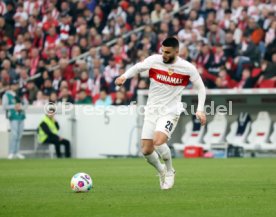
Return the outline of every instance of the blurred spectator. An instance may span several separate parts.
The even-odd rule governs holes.
[[[86,71],[82,71],[81,74],[79,78],[78,77],[74,83],[72,91],[72,96],[75,97],[77,93],[79,93],[80,90],[85,90],[87,94],[88,95],[90,96],[92,92],[92,87],[93,83],[91,78],[88,77],[88,73]]]
[[[38,94],[38,89],[35,84],[33,80],[29,80],[27,83],[26,90],[27,88],[27,93],[29,104],[34,104],[32,103],[36,100],[37,92]]]
[[[210,27],[210,30],[208,34],[207,33],[207,38],[210,45],[214,45],[218,43],[223,44],[225,43],[225,32],[220,28],[216,22],[213,22]]]
[[[232,3],[232,14],[231,19],[235,21],[238,21],[242,13],[243,8],[240,4],[240,1],[238,0],[233,0]]]
[[[111,59],[112,55],[108,46],[104,45],[101,47],[100,54],[101,58],[103,62],[103,65],[106,66],[108,65],[109,59]]]
[[[60,59],[59,63],[62,76],[68,83],[71,86],[73,84],[75,76],[73,69],[73,65],[68,64],[68,60],[64,59]]]
[[[59,26],[60,38],[63,42],[64,41],[68,40],[70,31],[70,20],[69,16],[66,12],[62,12],[64,13],[61,13]]]
[[[29,72],[28,74],[29,69],[24,65],[20,65],[19,68],[19,86],[20,88],[25,87],[26,87],[28,78],[29,78]]]
[[[211,50],[209,45],[207,44],[203,44],[201,48],[200,52],[197,58],[197,65],[203,66],[204,68],[208,70],[211,66],[214,60],[214,56],[212,50]]]
[[[106,88],[102,88],[100,92],[100,98],[96,101],[95,105],[98,106],[108,106],[112,105],[112,100],[110,96],[109,94],[108,96],[108,92]]]
[[[53,80],[52,85],[54,90],[57,91],[59,90],[61,82],[62,82],[62,77],[60,69],[56,69],[55,71],[54,69],[53,76]]]
[[[239,57],[236,57],[235,62],[237,64],[236,79],[240,80],[243,67],[244,64],[259,64],[260,58],[260,52],[256,44],[255,45],[251,39],[250,35],[244,35],[244,38],[242,43],[239,47],[238,52]]]
[[[52,82],[50,78],[46,78],[48,79],[45,79],[43,87],[42,91],[43,89],[43,94],[47,96],[50,96],[51,93],[55,91],[53,87],[52,86]]]
[[[58,101],[64,103],[69,103],[73,104],[74,102],[74,100],[70,94],[69,90],[67,90],[69,89],[65,87],[63,88],[62,88],[60,92],[60,96]]]
[[[189,14],[189,20],[193,21],[192,22],[193,29],[194,28],[196,28],[198,26],[204,25],[204,18],[201,16],[200,15],[197,10],[193,9],[192,9]]]
[[[2,69],[0,75],[0,80],[2,85],[4,86],[8,86],[11,80],[12,80],[7,70],[6,69]]]
[[[219,43],[215,45],[213,49],[214,49],[214,51],[213,55],[214,59],[212,63],[211,63],[209,68],[208,69],[209,72],[215,75],[217,75],[219,71],[219,69],[223,66],[224,66],[225,63],[227,59],[226,59],[221,43],[220,45]]]
[[[104,77],[107,83],[110,84],[115,77],[119,75],[119,67],[116,63],[114,58],[110,58],[109,61],[109,65],[105,67],[104,73]]]
[[[271,43],[272,43],[276,36],[276,20],[275,20],[271,23],[270,27],[267,32],[265,38],[265,44],[267,45]]]
[[[13,56],[14,59],[17,60],[21,58],[21,50],[25,49],[24,40],[24,38],[22,34],[20,34],[16,37],[17,39],[17,40],[14,47]]]
[[[51,92],[51,93],[49,97],[49,102],[52,103],[57,103],[58,101],[58,97],[56,92]]]
[[[245,68],[242,73],[242,77],[240,81],[237,86],[237,87],[241,89],[242,88],[253,88],[255,86],[256,80],[251,77],[251,70],[249,68]]]
[[[229,33],[226,33],[225,41],[225,45],[223,47],[224,53],[226,58],[231,58],[229,57],[234,58],[236,55],[237,47],[235,41],[234,43],[233,33],[231,32],[227,32]]]
[[[0,9],[0,14],[2,17],[5,13],[6,15],[7,10],[7,6],[4,0],[3,2],[2,0],[0,2],[0,7],[1,11]]]
[[[267,80],[275,81],[276,83],[276,53],[274,54],[273,54],[272,58],[272,62],[263,61],[262,65],[261,66],[262,73],[261,74],[259,80],[258,78],[258,83],[259,85],[262,81]]]
[[[56,32],[56,28],[51,26],[48,31],[48,35],[47,35],[45,40],[44,47],[45,51],[47,49],[56,48],[58,45],[60,41],[59,36]]]
[[[166,12],[166,10],[162,8],[161,4],[160,3],[156,3],[154,7],[154,9],[151,13],[151,22],[153,22],[153,23],[159,20],[162,20]]]
[[[44,67],[40,69],[41,71],[41,76],[35,80],[36,85],[38,88],[42,90],[43,88],[44,82],[46,79],[50,79],[51,80],[50,76],[48,71],[47,71]]]
[[[37,70],[39,61],[40,59],[39,54],[39,50],[36,48],[32,48],[31,53],[31,57],[30,61],[31,61],[30,65],[31,63],[30,68],[30,76],[31,76],[35,75]]]
[[[38,91],[36,95],[36,99],[33,103],[34,106],[39,106],[37,107],[41,106],[44,106],[48,101],[42,91]]]
[[[218,75],[216,77],[215,82],[216,88],[232,88],[236,86],[236,82],[232,80],[228,73],[226,69],[222,67],[219,71]]]
[[[3,69],[5,69],[7,72],[10,78],[13,79],[13,80],[18,78],[18,76],[15,70],[16,69],[13,69],[11,65],[11,61],[7,59],[5,59],[4,61],[3,59],[2,65],[1,65]]]
[[[60,90],[64,88],[67,88],[67,90],[69,86],[67,81],[63,80],[62,82],[61,80],[60,86]]]
[[[127,105],[129,104],[127,96],[126,91],[122,89],[121,89],[117,91],[116,94],[114,102],[111,104],[117,106],[123,105]]]
[[[109,15],[108,16],[108,20],[115,19],[119,17],[122,17],[125,22],[126,18],[126,14],[120,6],[116,5],[114,5]]]
[[[101,89],[103,88],[107,88],[107,86],[108,86],[106,81],[102,74],[100,72],[99,68],[94,68],[94,78],[92,80],[92,94],[93,98],[94,96],[99,94]]]
[[[85,89],[81,89],[78,93],[77,95],[77,99],[76,104],[92,104],[92,99],[90,95],[87,95],[87,93]]]
[[[131,101],[137,102],[137,91],[140,90],[144,90],[149,88],[149,80],[144,78],[145,79],[140,79],[140,80],[136,88],[135,89],[133,94],[131,98]]]
[[[15,31],[14,33],[17,38],[18,33],[19,34],[20,34],[22,29],[21,28],[25,25],[23,25],[28,19],[28,15],[24,10],[23,4],[19,3],[17,6],[16,13],[15,12],[13,19],[14,17],[15,23]]]

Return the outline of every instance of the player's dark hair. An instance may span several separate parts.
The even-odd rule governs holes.
[[[168,47],[179,48],[179,41],[174,37],[169,37],[165,39],[162,43],[162,44],[164,47]]]

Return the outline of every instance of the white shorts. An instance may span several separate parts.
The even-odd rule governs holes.
[[[168,137],[168,139],[170,139],[172,134],[175,129],[176,126],[179,119],[179,115],[173,114],[169,114],[161,116],[157,114],[153,114],[149,115],[146,115],[144,121],[142,132],[141,139],[153,139],[154,133],[154,132],[159,131],[165,133]]]

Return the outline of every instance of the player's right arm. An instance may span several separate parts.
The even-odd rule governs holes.
[[[206,98],[206,89],[201,77],[198,72],[196,68],[192,65],[191,66],[192,76],[190,77],[190,81],[192,82],[194,89],[196,89],[198,93],[198,105],[197,109],[196,116],[200,121],[201,125],[205,125],[206,123],[206,116],[204,110],[204,106]]]
[[[120,86],[124,84],[126,80],[130,78],[139,73],[149,70],[152,64],[152,63],[157,56],[158,55],[153,55],[146,58],[146,59],[141,62],[139,62],[133,66],[129,68],[126,72],[115,80],[115,84],[118,86]]]

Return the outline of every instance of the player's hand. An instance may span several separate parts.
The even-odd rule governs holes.
[[[196,115],[197,119],[199,119],[202,126],[204,126],[206,123],[206,116],[204,112],[198,111],[197,110]]]
[[[118,77],[115,81],[115,83],[117,86],[121,86],[125,83],[126,79],[124,76],[122,76]]]

